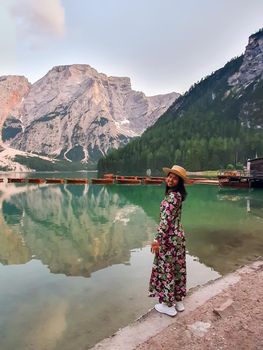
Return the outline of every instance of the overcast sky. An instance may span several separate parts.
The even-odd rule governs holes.
[[[53,66],[77,63],[88,64],[109,76],[127,76],[131,78],[132,88],[145,92],[147,96],[174,91],[183,93],[194,83],[222,66],[232,58],[243,53],[249,36],[263,27],[263,0],[0,0],[0,75],[16,74],[25,76],[33,83],[47,73]]]

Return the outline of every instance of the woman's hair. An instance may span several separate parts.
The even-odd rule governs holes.
[[[180,193],[182,197],[182,201],[184,201],[186,199],[187,193],[185,188],[183,179],[179,176],[178,177],[179,180],[177,185],[173,187],[169,187],[166,183],[166,187],[165,194],[167,194],[171,192],[178,192]]]

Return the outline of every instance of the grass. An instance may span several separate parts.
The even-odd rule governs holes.
[[[206,171],[190,172],[189,171],[189,175],[192,176],[197,176],[212,177],[217,177],[218,171],[216,170],[204,170]]]

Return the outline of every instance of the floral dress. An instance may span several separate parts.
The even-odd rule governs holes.
[[[181,216],[182,198],[180,192],[170,192],[165,197],[160,206],[160,222],[155,239],[160,243],[159,253],[155,254],[149,288],[149,297],[158,297],[160,303],[163,302],[170,306],[177,301],[181,301],[186,294],[186,270],[185,247],[185,237],[181,222]]]

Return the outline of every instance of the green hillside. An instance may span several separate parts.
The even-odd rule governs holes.
[[[112,151],[107,157],[100,159],[98,166],[99,172],[107,172],[136,174],[145,173],[147,168],[152,168],[152,173],[157,174],[163,166],[172,165],[176,163],[184,166],[191,171],[196,171],[208,169],[215,170],[225,167],[229,164],[246,163],[248,158],[254,158],[256,154],[263,156],[263,80],[256,80],[241,89],[230,87],[227,79],[238,71],[244,59],[243,55],[228,62],[225,66],[191,87],[187,93],[179,98],[153,126],[145,131],[141,137],[135,139],[121,149]]]

